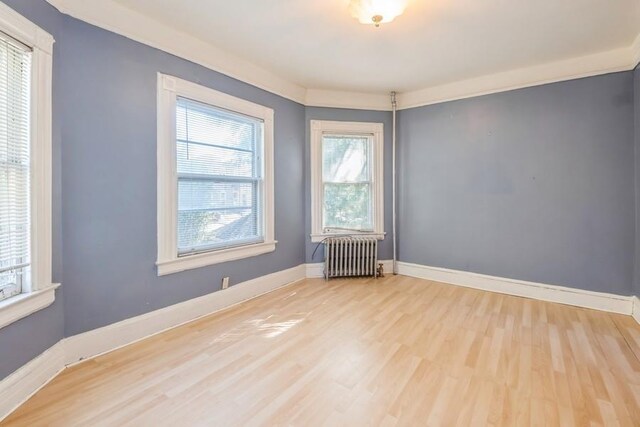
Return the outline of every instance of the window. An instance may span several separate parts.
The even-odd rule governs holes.
[[[182,255],[231,246],[264,242],[261,220],[260,203],[262,183],[262,137],[263,121],[258,119],[231,112],[179,97],[177,101],[176,128],[178,191],[178,254]]]
[[[160,74],[158,80],[158,269],[160,275],[270,252],[275,249],[273,218],[273,110],[226,94],[173,77]]]
[[[30,215],[29,198],[30,194],[29,175],[30,167],[29,114],[30,102],[29,98],[31,62],[31,49],[0,33],[0,300],[22,293],[23,284],[30,281],[31,260],[30,251]]]
[[[5,5],[0,2],[0,328],[51,304],[55,297],[51,276],[51,91],[53,37]]]
[[[364,123],[311,121],[311,163],[312,185],[312,240],[317,242],[328,236],[339,234],[364,234],[384,238],[383,223],[383,125],[378,123]]]

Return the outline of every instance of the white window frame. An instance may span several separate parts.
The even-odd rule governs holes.
[[[311,242],[320,242],[327,237],[346,234],[353,235],[360,235],[374,237],[380,240],[385,237],[384,226],[384,128],[382,123],[364,122],[351,122],[310,120],[311,166]],[[373,160],[372,169],[373,189],[372,193],[373,213],[373,232],[340,231],[328,232],[323,230],[322,223],[323,214],[322,143],[325,134],[351,135],[349,134],[360,136],[364,135],[371,136],[373,145],[372,156]]]
[[[52,284],[52,57],[54,40],[51,35],[0,1],[0,30],[32,49],[30,117],[30,157],[31,249],[31,280],[23,285],[22,293],[0,302],[0,328],[5,326],[48,306],[55,301],[55,290],[60,284]]]
[[[274,251],[276,244],[274,226],[274,111],[270,108],[241,99],[173,76],[158,73],[157,102],[157,220],[158,243],[157,266],[159,276],[220,263],[254,256]],[[257,118],[264,122],[263,160],[262,199],[264,242],[240,246],[217,249],[205,252],[179,256],[177,244],[178,188],[176,157],[176,103],[178,97],[186,98],[216,107]]]

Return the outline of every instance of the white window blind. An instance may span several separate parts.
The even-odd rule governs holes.
[[[366,135],[324,135],[322,139],[322,163],[323,213],[322,226],[325,231],[373,231],[374,227],[373,214],[373,199],[372,146],[373,137]]]
[[[0,34],[0,300],[22,293],[22,288],[30,279],[30,116],[30,96],[31,50],[4,34]]]
[[[178,96],[176,110],[176,149],[178,184],[178,212],[177,225],[178,255],[185,255],[229,247],[264,242],[262,205],[263,157],[263,124],[262,120],[183,98]]]

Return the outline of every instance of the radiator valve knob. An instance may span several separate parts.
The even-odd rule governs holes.
[[[379,263],[378,265],[377,272],[377,277],[384,277],[384,272],[383,263]]]

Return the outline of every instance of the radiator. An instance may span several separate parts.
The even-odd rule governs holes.
[[[377,239],[365,237],[332,237],[324,240],[325,266],[324,274],[326,279],[337,277],[349,277],[372,276],[377,277]]]

